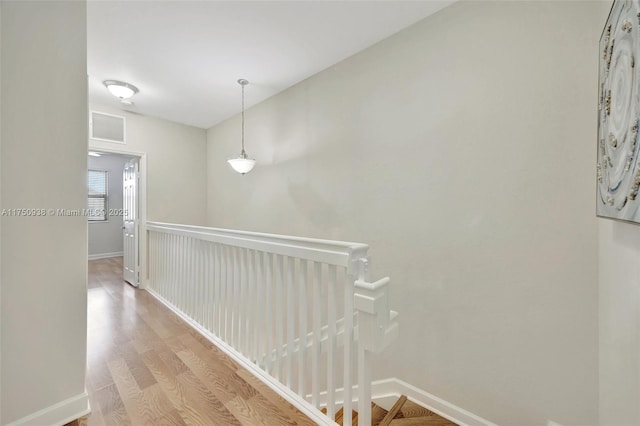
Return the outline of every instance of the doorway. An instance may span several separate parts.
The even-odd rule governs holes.
[[[121,258],[124,280],[135,287],[140,286],[140,202],[140,156],[92,150],[89,154],[88,163],[88,207],[87,211],[88,227],[88,260],[114,258]]]

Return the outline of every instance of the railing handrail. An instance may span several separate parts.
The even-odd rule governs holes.
[[[368,244],[300,237],[208,227],[158,222],[146,222],[146,229],[150,231],[157,231],[186,236],[223,244],[227,244],[250,249],[257,250],[340,266],[346,267],[351,272],[355,269],[354,261],[367,257]]]

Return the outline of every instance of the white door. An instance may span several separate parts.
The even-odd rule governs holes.
[[[139,282],[139,262],[138,247],[139,229],[138,206],[138,160],[135,159],[128,162],[125,166],[123,173],[123,245],[124,253],[123,274],[124,280],[137,287]]]

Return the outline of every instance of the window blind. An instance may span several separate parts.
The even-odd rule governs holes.
[[[106,221],[107,219],[106,211],[107,207],[107,194],[108,172],[95,170],[88,170],[88,212],[87,216],[89,221]]]

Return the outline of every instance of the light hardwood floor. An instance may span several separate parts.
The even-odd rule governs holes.
[[[70,426],[83,425],[313,425],[313,422],[228,357],[145,291],[136,289],[122,281],[122,257],[89,261],[88,306],[88,362],[87,385],[92,411],[90,415],[69,423]]]

